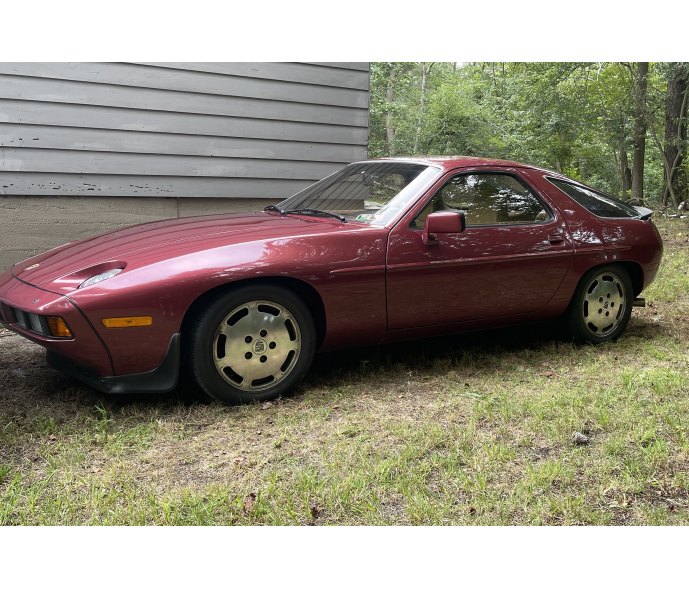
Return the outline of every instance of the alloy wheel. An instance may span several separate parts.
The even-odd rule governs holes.
[[[218,373],[232,386],[247,392],[258,392],[273,387],[288,376],[295,367],[302,348],[302,339],[299,325],[293,314],[283,306],[275,302],[263,300],[255,300],[236,307],[222,320],[216,331],[213,341],[213,360]]]
[[[586,288],[581,309],[586,329],[592,334],[599,337],[604,336],[615,330],[624,316],[627,303],[624,283],[614,272],[603,271],[593,277]]]

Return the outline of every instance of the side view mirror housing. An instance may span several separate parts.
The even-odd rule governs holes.
[[[437,245],[439,242],[437,234],[460,233],[464,231],[466,227],[465,216],[463,212],[445,211],[440,211],[427,215],[423,231],[422,238],[425,245]]]

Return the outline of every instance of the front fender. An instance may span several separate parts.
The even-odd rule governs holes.
[[[362,231],[348,231],[338,235],[308,236],[239,243],[187,254],[142,266],[135,257],[127,260],[128,270],[117,276],[72,294],[73,299],[86,314],[111,353],[115,374],[141,373],[154,369],[163,359],[172,335],[179,332],[185,315],[195,300],[213,288],[256,278],[289,277],[309,283],[320,295],[326,312],[328,329],[322,349],[377,343],[382,339],[386,327],[384,259],[387,230],[362,226]],[[106,328],[101,321],[106,317],[152,316],[152,326],[121,328]]]

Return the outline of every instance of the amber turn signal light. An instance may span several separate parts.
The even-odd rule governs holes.
[[[102,319],[103,325],[108,328],[118,328],[138,326],[150,326],[152,323],[152,317],[148,316],[141,317],[130,317],[110,318]]]
[[[47,316],[46,319],[52,336],[56,337],[71,338],[72,334],[64,321],[61,317],[53,316]]]

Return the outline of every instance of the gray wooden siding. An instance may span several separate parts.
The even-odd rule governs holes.
[[[218,197],[280,200],[351,162],[366,158],[368,137],[369,65],[360,63],[0,63],[0,195]]]

